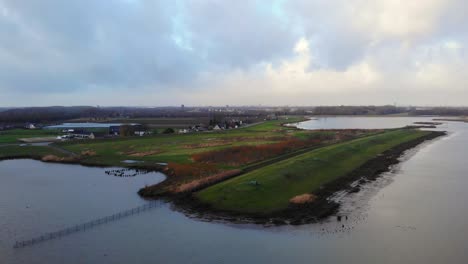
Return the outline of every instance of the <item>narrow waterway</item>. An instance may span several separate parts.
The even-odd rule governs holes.
[[[375,182],[368,184],[361,192],[336,198],[344,202],[340,213],[344,216],[340,222],[334,217],[323,223],[296,227],[290,226],[275,228],[204,222],[188,218],[164,204],[152,210],[80,233],[19,250],[12,249],[11,245],[17,239],[29,237],[42,232],[53,231],[81,221],[85,221],[146,203],[135,194],[139,187],[164,179],[162,175],[145,175],[132,178],[118,178],[104,174],[102,169],[70,165],[49,164],[28,160],[0,161],[0,263],[443,263],[465,263],[468,258],[468,191],[468,167],[466,163],[468,144],[468,125],[464,123],[448,122],[440,127],[450,132],[448,136],[425,144],[407,153],[398,166]],[[385,118],[387,125],[393,121]]]

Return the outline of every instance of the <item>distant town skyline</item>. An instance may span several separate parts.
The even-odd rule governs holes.
[[[431,0],[409,1],[380,0],[372,1],[355,0],[237,1],[205,0],[200,1],[138,0],[97,1],[93,0],[0,0],[0,107],[70,105],[131,106],[225,106],[262,105],[269,106],[372,105],[432,106],[467,106],[468,90],[468,55],[465,48],[468,42],[467,16],[468,4],[461,0]]]

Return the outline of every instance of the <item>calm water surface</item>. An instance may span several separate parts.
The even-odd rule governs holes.
[[[313,118],[310,120],[299,124],[298,127],[304,129],[320,129],[324,128],[333,129],[375,129],[396,128],[403,127],[409,125],[413,125],[414,122],[430,122],[435,117],[362,117],[358,116],[352,117],[339,116],[337,117],[321,117]]]
[[[269,228],[203,222],[191,219],[163,204],[150,211],[80,233],[15,251],[10,247],[16,239],[29,238],[38,233],[53,231],[77,222],[88,220],[145,203],[134,192],[143,185],[162,180],[162,175],[147,175],[134,178],[117,178],[105,175],[101,169],[69,165],[47,164],[35,161],[21,160],[0,162],[0,263],[443,263],[466,263],[468,259],[468,168],[466,164],[466,152],[468,148],[468,124],[451,122],[441,127],[451,132],[449,136],[426,144],[406,153],[402,163],[377,181],[367,185],[360,193],[335,198],[344,201],[341,214],[349,216],[347,221],[338,222],[333,217],[325,223],[293,227]]]

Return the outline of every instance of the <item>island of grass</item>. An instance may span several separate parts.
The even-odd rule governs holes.
[[[185,134],[158,134],[142,137],[123,137],[106,139],[84,140],[76,140],[40,146],[16,143],[17,138],[36,135],[36,131],[11,130],[0,133],[0,142],[9,142],[9,144],[0,144],[0,159],[27,157],[52,162],[76,163],[89,166],[119,166],[161,171],[168,176],[166,180],[159,184],[147,187],[140,191],[140,195],[146,198],[155,198],[185,192],[191,192],[241,173],[253,170],[308,151],[312,149],[382,132],[382,130],[364,130],[360,129],[342,130],[323,130],[309,131],[283,125],[287,123],[294,123],[307,120],[300,116],[284,116],[276,120],[271,120],[236,129]]]
[[[395,163],[403,151],[424,141],[441,135],[441,132],[436,132],[407,129],[399,129],[324,147],[272,164],[211,186],[194,194],[194,198],[212,212],[216,211],[238,216],[269,217],[284,217],[293,220],[298,211],[290,209],[300,207],[307,207],[312,208],[315,214],[323,214],[323,206],[333,207],[327,199],[329,195],[335,191],[348,188],[350,182],[366,176],[374,175],[387,169],[389,165]]]
[[[150,199],[165,198],[191,213],[195,212],[212,217],[230,217],[227,219],[254,219],[264,223],[274,218],[290,222],[310,222],[319,217],[333,213],[337,205],[327,200],[335,191],[347,189],[352,181],[376,176],[398,161],[398,157],[406,150],[415,146],[426,140],[442,135],[444,133],[405,128],[389,130],[375,130],[353,129],[307,131],[283,125],[303,121],[304,117],[283,117],[279,120],[267,121],[247,127],[223,131],[186,134],[160,134],[144,137],[131,137],[91,140],[72,141],[41,146],[15,143],[0,144],[0,160],[14,158],[32,158],[50,162],[62,162],[96,166],[112,166],[129,167],[163,172],[168,177],[161,183],[143,188],[138,192],[142,197]],[[20,136],[25,136],[25,131],[13,131],[6,134],[0,134],[0,142],[13,142]],[[123,163],[127,160],[137,161],[132,163]]]

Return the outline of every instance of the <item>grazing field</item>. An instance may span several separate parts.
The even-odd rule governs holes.
[[[303,132],[292,128],[287,128],[280,125],[286,120],[279,120],[277,121],[269,121],[268,123],[274,125],[276,130],[267,130],[250,127],[217,132],[211,132],[187,134],[159,134],[152,136],[113,139],[93,140],[59,143],[58,145],[68,150],[79,154],[85,151],[90,151],[96,154],[83,158],[90,163],[101,163],[107,165],[116,165],[121,164],[121,161],[129,159],[142,161],[152,165],[156,162],[187,164],[193,164],[192,154],[223,149],[236,146],[269,144],[274,143],[290,138],[295,137],[297,133],[303,134]]]
[[[109,122],[126,123],[137,123],[146,125],[153,128],[186,128],[189,126],[197,125],[201,123],[208,123],[210,118],[132,118],[130,119],[118,119],[109,121]]]
[[[67,122],[88,122],[111,123],[124,123],[122,124],[136,123],[144,125],[152,129],[161,130],[164,128],[188,128],[186,127],[197,125],[201,123],[208,124],[210,119],[209,117],[196,117],[190,118],[179,117],[175,118],[108,118],[100,120],[96,120],[88,118],[84,118],[68,120]]]
[[[17,143],[18,143],[20,138],[47,137],[54,136],[58,135],[58,132],[53,130],[49,130],[31,129],[33,130],[25,129],[13,129],[15,130],[10,130],[0,131],[0,144]]]
[[[196,193],[196,197],[202,202],[209,204],[216,209],[245,213],[260,214],[266,214],[282,210],[287,208],[292,198],[300,195],[309,194],[313,195],[321,186],[346,175],[374,157],[398,145],[424,136],[430,133],[425,131],[402,129],[386,132],[362,138],[317,149],[304,154],[287,159],[217,184]]]

